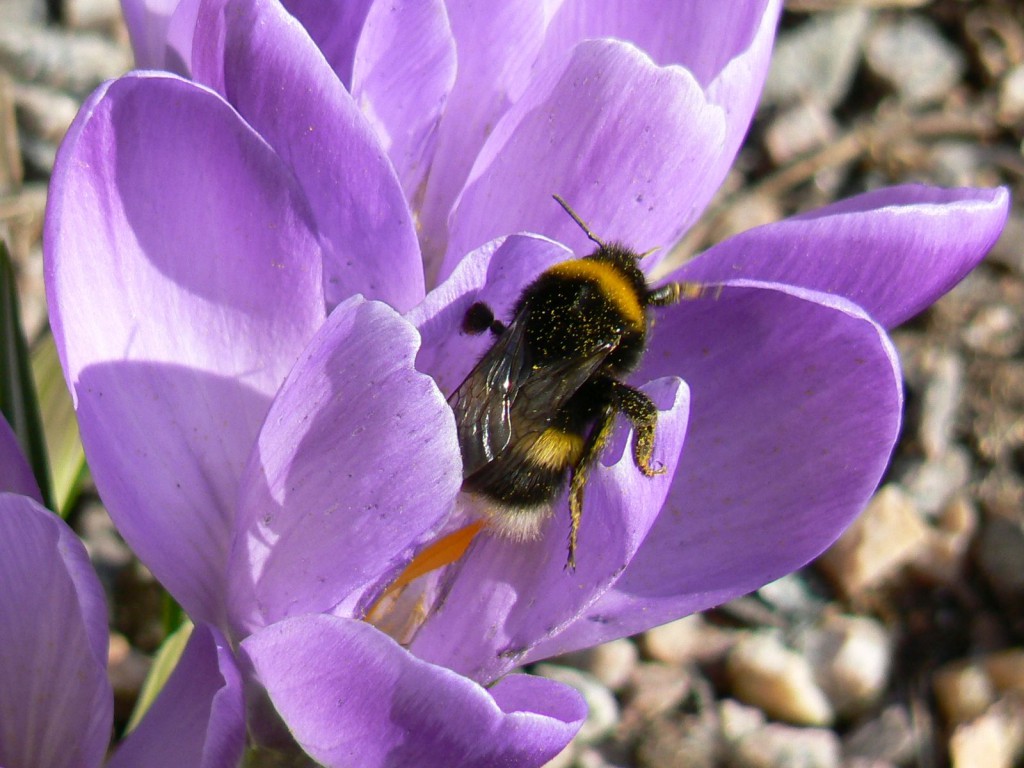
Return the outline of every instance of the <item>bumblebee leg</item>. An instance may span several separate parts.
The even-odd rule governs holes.
[[[648,306],[664,307],[674,304],[685,298],[690,299],[699,298],[708,288],[702,284],[693,282],[671,282],[647,292],[646,302]]]
[[[631,422],[634,429],[633,459],[638,469],[648,478],[666,472],[664,468],[655,469],[651,466],[657,421],[657,407],[646,394],[614,379],[602,379],[608,389],[611,403],[616,410],[624,414]]]
[[[571,516],[571,525],[567,566],[568,570],[576,570],[575,555],[582,511],[584,489],[590,470],[607,442],[614,424],[615,411],[611,408],[604,408],[599,416],[596,424],[588,436],[583,448],[580,459],[572,471],[570,484],[569,501]]]

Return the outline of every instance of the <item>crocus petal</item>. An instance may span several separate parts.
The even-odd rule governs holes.
[[[700,147],[715,158],[703,176],[685,179],[682,185],[712,194],[722,180],[748,126],[763,82],[780,7],[779,0],[738,0],[676,3],[668,0],[638,12],[634,4],[620,0],[571,0],[540,5],[509,2],[490,3],[479,7],[460,2],[448,8],[459,54],[458,77],[440,127],[438,149],[421,211],[421,234],[428,262],[445,253],[450,212],[469,175],[471,164],[500,118],[524,95],[542,86],[551,71],[560,71],[573,47],[589,38],[612,38],[627,41],[648,52],[659,65],[679,65],[690,70],[710,101],[723,109],[724,141]],[[566,178],[555,178],[555,188],[544,189],[543,198],[557,191],[567,196],[604,180],[599,175],[590,173],[583,158]],[[554,234],[553,228],[538,230],[532,223],[517,220],[502,232],[524,229]],[[646,92],[635,92],[633,109],[639,116],[647,113]],[[526,173],[543,172],[548,158],[524,169]],[[604,219],[594,221],[595,231],[604,232]],[[676,224],[690,211],[675,211]],[[629,198],[625,191],[615,202],[620,204]],[[578,209],[584,205],[573,197]],[[559,146],[567,144],[558,136]]]
[[[2,493],[0,497],[0,713],[0,764],[9,768],[98,766],[107,748],[112,720],[113,694],[106,675],[107,645],[106,609],[102,590],[80,541],[61,519],[24,496]]]
[[[396,169],[407,199],[411,201],[422,197],[424,183],[433,158],[438,123],[456,75],[455,44],[442,0],[401,0],[397,2],[378,2],[372,6],[364,24],[357,48],[353,76],[352,95],[362,112],[373,127]]]
[[[902,404],[901,380],[895,352],[885,333],[861,309],[841,298],[779,285],[736,282],[723,287],[720,296],[684,302],[659,314],[654,339],[637,378],[682,374],[690,387],[692,400],[685,450],[664,510],[622,578],[571,629],[532,652],[530,660],[631,634],[711,606],[756,588],[808,562],[831,543],[865,505],[881,477],[897,435]]]
[[[194,618],[217,620],[221,613],[223,571],[229,544],[237,483],[273,394],[324,316],[319,251],[303,199],[278,157],[213,93],[169,75],[135,74],[103,86],[83,107],[59,153],[50,192],[45,240],[47,289],[55,339],[76,405],[90,468],[106,504],[125,539]]]
[[[565,686],[517,675],[504,681],[491,692],[445,668],[420,661],[383,633],[364,623],[331,616],[311,615],[281,621],[244,640],[241,647],[275,706],[301,747],[320,763],[330,768],[357,765],[367,768],[442,767],[541,766],[564,747],[586,718],[586,708],[578,694]]]
[[[167,34],[171,16],[181,0],[122,0],[121,7],[128,30],[137,67],[148,69],[164,69],[166,65]]]
[[[983,258],[1000,234],[1008,214],[1009,196],[1005,189],[946,189],[909,185],[866,193],[790,219],[753,229],[714,246],[681,270],[676,278],[711,282],[741,278],[792,284],[844,296],[857,303],[885,327],[893,327],[915,315],[953,287]]]
[[[661,0],[645,3],[641,13],[631,0],[565,0],[552,18],[537,65],[539,70],[580,42],[589,38],[608,37],[632,42],[660,65],[678,64],[689,70],[704,89],[710,101],[725,110],[726,139],[722,146],[712,149],[720,155],[714,175],[701,177],[698,184],[717,189],[733,159],[747,130],[766,76],[775,29],[781,8],[781,0]]]
[[[27,496],[42,504],[41,492],[32,471],[27,462],[14,433],[4,418],[0,415],[0,493],[7,492]]]
[[[411,216],[398,177],[376,135],[303,27],[274,0],[204,0],[194,38],[193,63],[195,78],[220,92],[274,149],[291,170],[311,208],[323,250],[325,293],[329,308],[357,292],[401,309],[410,309],[424,297],[424,282],[419,248]]]
[[[458,54],[457,77],[438,130],[436,152],[419,214],[419,222],[426,260],[432,272],[436,272],[447,243],[449,214],[481,147],[499,119],[527,88],[533,74],[532,66],[543,43],[546,23],[544,4],[507,0],[492,0],[486,3],[457,2],[448,4],[448,12]],[[497,234],[504,235],[522,228],[514,227]]]
[[[161,691],[137,726],[122,743],[109,763],[109,768],[134,768],[141,765],[150,768],[179,768],[184,765],[199,768],[233,768],[239,764],[245,744],[245,710],[242,679],[228,644],[220,633],[206,625],[198,625],[193,630],[181,658]]]
[[[613,40],[591,40],[578,45],[562,69],[551,68],[499,122],[480,153],[453,214],[451,235],[442,274],[448,274],[464,253],[497,236],[522,229],[543,234],[581,249],[589,248],[584,233],[549,196],[560,193],[604,240],[637,244],[644,249],[670,245],[703,208],[715,189],[703,179],[720,175],[718,150],[725,140],[725,111],[709,102],[691,73],[679,67],[660,68],[634,46]]]
[[[352,76],[359,37],[374,0],[283,0],[284,7],[298,19],[322,53],[344,86],[351,91],[352,87]]]
[[[241,486],[239,532],[231,563],[231,607],[235,624],[242,632],[295,613],[331,610],[345,598],[355,602],[362,589],[411,558],[414,545],[436,532],[450,513],[461,482],[462,467],[452,412],[432,380],[412,367],[420,339],[414,328],[387,305],[353,298],[336,309],[291,374],[271,408]]]
[[[677,379],[663,379],[644,388],[660,409],[654,463],[667,471],[650,479],[643,476],[635,466],[624,435],[608,448],[588,479],[574,572],[566,570],[566,541],[570,527],[568,506],[564,499],[556,505],[556,513],[544,526],[537,541],[511,542],[483,534],[455,568],[441,606],[423,625],[410,648],[417,656],[445,666],[481,682],[490,682],[518,665],[529,650],[581,616],[614,583],[635,554],[665,501],[683,442],[688,408],[688,389]]]

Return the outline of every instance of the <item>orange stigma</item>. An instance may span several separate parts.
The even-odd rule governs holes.
[[[373,622],[375,612],[384,600],[422,576],[459,560],[464,554],[475,537],[483,527],[485,521],[477,520],[432,543],[418,554],[398,577],[371,606],[366,615],[367,620]]]

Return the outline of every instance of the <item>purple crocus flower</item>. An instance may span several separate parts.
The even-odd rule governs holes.
[[[109,745],[113,712],[113,694],[107,674],[108,631],[106,601],[83,544],[63,520],[41,506],[41,494],[9,424],[0,417],[0,714],[0,764],[7,768],[99,768]],[[241,755],[242,740],[236,736],[244,725],[240,678],[221,634],[205,626],[195,632],[160,701],[152,707],[108,768],[162,765],[236,765]]]
[[[481,533],[459,560],[403,587],[408,566],[466,522],[460,496],[461,463],[451,411],[445,401],[489,341],[458,332],[467,306],[485,300],[505,319],[518,294],[540,271],[588,243],[549,195],[562,193],[602,237],[644,249],[671,245],[697,217],[726,173],[749,121],[764,76],[779,5],[773,0],[668,4],[641,14],[625,3],[418,3],[288,3],[294,17],[269,0],[198,0],[169,5],[162,23],[148,26],[140,5],[127,8],[141,59],[187,76],[141,71],[104,86],[90,98],[69,133],[55,166],[46,233],[48,294],[55,334],[96,484],[126,540],[196,621],[209,649],[204,666],[185,657],[156,709],[200,688],[208,694],[191,733],[206,744],[239,744],[244,734],[232,702],[246,677],[250,727],[271,738],[263,692],[302,749],[324,765],[541,765],[567,742],[585,714],[579,696],[552,681],[509,673],[522,663],[630,634],[740,595],[807,562],[834,540],[869,498],[885,467],[899,427],[901,396],[898,364],[885,330],[936,300],[979,261],[1000,232],[1008,209],[1005,191],[903,187],[867,195],[723,242],[669,277],[716,284],[716,297],[662,309],[644,365],[633,379],[660,408],[655,459],[669,471],[652,479],[639,476],[618,433],[590,479],[576,572],[564,570],[567,509],[560,503],[538,540],[515,544]],[[653,275],[660,254],[643,261]]]
[[[40,492],[7,422],[0,416],[0,714],[0,764],[8,768],[94,768],[100,765],[108,745],[114,698],[106,672],[108,639],[106,606],[102,591],[82,543],[60,517],[42,507]]]

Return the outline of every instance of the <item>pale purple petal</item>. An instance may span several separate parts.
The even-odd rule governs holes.
[[[714,246],[680,271],[678,278],[711,282],[733,279],[754,279],[791,284],[844,296],[860,305],[882,325],[892,328],[918,313],[958,283],[986,254],[1001,232],[1008,212],[1009,196],[1005,189],[943,189],[920,186],[902,186],[866,193],[787,220],[753,229]]]
[[[362,29],[375,0],[284,0],[283,5],[305,28],[345,87],[352,91],[352,76],[357,47]]]
[[[896,355],[883,330],[854,305],[843,299],[783,285],[728,283],[720,294],[684,302],[660,313],[651,347],[637,378],[683,375],[691,390],[690,422],[682,458],[667,502],[652,531],[621,579],[567,633],[533,650],[530,660],[628,635],[714,605],[754,589],[806,563],[832,543],[866,503],[880,479],[897,436],[902,405],[901,380]]]
[[[553,193],[561,194],[599,237],[607,241],[622,241],[641,250],[670,245],[701,211],[716,189],[704,179],[721,175],[719,150],[725,140],[725,110],[708,102],[699,84],[686,69],[657,67],[642,51],[620,41],[592,40],[578,45],[562,69],[549,69],[500,121],[482,149],[452,216],[452,229],[442,274],[447,274],[464,254],[494,237],[521,230],[544,234],[586,252],[594,248],[574,221],[550,198]]]
[[[180,768],[184,766],[199,768],[235,768],[241,759],[246,735],[243,682],[229,646],[220,632],[204,624],[194,628],[184,651],[173,672],[139,724],[122,743],[109,763],[109,768]]]
[[[134,74],[104,86],[83,107],[59,153],[50,192],[45,242],[48,299],[56,342],[76,406],[91,471],[119,529],[134,550],[193,617],[215,621],[222,615],[223,572],[231,535],[237,484],[271,399],[307,340],[324,320],[319,252],[304,200],[276,155],[213,93],[169,75]]]
[[[436,152],[418,218],[425,256],[436,272],[447,243],[449,214],[482,145],[500,118],[527,88],[533,73],[531,68],[544,41],[545,11],[542,4],[517,0],[491,0],[486,3],[458,2],[448,4],[448,12],[457,50],[457,77],[438,130]],[[517,231],[518,227],[497,234],[504,235]]]
[[[148,69],[164,69],[166,64],[166,56],[167,34],[171,16],[181,0],[122,0],[121,5],[124,18],[130,36],[136,67]]]
[[[42,497],[41,492],[13,431],[4,418],[0,415],[0,493],[7,492],[27,496],[42,504]]]
[[[121,4],[134,53],[136,68],[164,70],[188,77],[191,71],[192,39],[200,0],[122,0]]]
[[[420,630],[410,648],[419,657],[443,665],[485,684],[519,665],[525,653],[580,617],[617,579],[641,545],[664,502],[683,443],[687,420],[688,392],[678,379],[666,378],[643,387],[660,409],[654,463],[666,469],[666,473],[646,479],[635,466],[623,429],[594,468],[587,484],[574,573],[566,569],[569,514],[564,498],[556,504],[554,516],[543,527],[537,541],[511,542],[482,533],[464,558],[451,569],[443,603]]]
[[[420,339],[414,328],[386,305],[355,298],[339,306],[300,360],[272,406],[241,485],[237,538],[231,562],[231,609],[235,627],[244,632],[296,613],[330,611],[343,601],[351,606],[366,588],[411,559],[415,545],[435,534],[448,517],[461,483],[462,467],[452,412],[431,378],[412,367]]]
[[[438,124],[456,74],[455,44],[442,0],[401,0],[394,2],[378,2],[373,5],[365,21],[356,53],[351,92],[360,109],[376,132],[397,172],[407,199],[414,201],[422,198],[427,174],[433,158]]]
[[[106,607],[102,591],[82,543],[61,519],[24,496],[2,493],[0,497],[0,714],[0,765],[81,768],[99,766],[108,744],[112,718],[113,696],[106,672],[108,634]]]
[[[520,768],[541,767],[567,744],[586,718],[586,707],[576,691],[551,682],[518,676],[506,679],[491,692],[445,668],[422,662],[369,624],[320,614],[281,621],[244,640],[241,647],[301,748],[326,767],[401,768],[412,765],[423,768],[516,766]]]
[[[195,36],[193,63],[195,78],[220,92],[280,155],[308,200],[323,250],[324,290],[329,309],[356,292],[404,310],[413,307],[425,295],[421,258],[411,215],[395,170],[369,124],[302,26],[274,0],[204,0]]]
[[[743,0],[687,2],[660,2],[640,8],[626,0],[571,0],[544,5],[505,2],[480,5],[458,3],[448,8],[459,53],[458,78],[441,125],[438,150],[420,215],[425,254],[434,265],[446,249],[450,212],[477,156],[494,127],[522,96],[535,91],[562,69],[574,46],[588,39],[611,38],[631,42],[650,55],[659,66],[678,65],[689,69],[710,103],[720,106],[725,127],[722,140],[696,148],[708,155],[706,174],[685,179],[686,187],[698,189],[701,208],[720,184],[747,129],[764,79],[780,6],[779,0]],[[570,188],[604,183],[599,174],[590,173],[583,156],[575,167],[542,195],[545,199],[554,191],[569,196]],[[541,159],[520,156],[519,161],[535,161],[523,171],[544,173],[552,152],[538,146]],[[531,222],[510,219],[514,224],[495,234],[526,230],[556,234],[551,228],[537,229]],[[632,93],[632,109],[640,115],[647,111],[647,92],[638,89]],[[573,144],[558,135],[558,146],[564,155],[572,155]],[[604,105],[597,104],[582,112],[581,127],[587,128],[589,115]],[[618,205],[629,205],[624,191],[613,201]],[[674,211],[677,225],[691,211]],[[676,148],[684,146],[690,134],[681,134]],[[458,258],[457,248],[450,248],[449,258]]]
[[[781,0],[661,0],[645,3],[641,11],[632,0],[568,0],[561,5],[551,21],[537,67],[542,68],[580,42],[588,38],[609,37],[633,42],[661,66],[681,65],[690,71],[707,94],[709,101],[723,108],[726,122],[726,140],[722,146],[707,148],[720,157],[713,174],[689,182],[717,189],[733,159],[748,128],[767,73],[774,33],[781,7]]]
[[[558,7],[547,29],[545,43],[539,61],[544,64],[562,55],[584,39],[610,37],[630,41],[647,52],[660,66],[678,64],[689,69],[704,88],[708,88],[735,59],[747,56],[762,30],[773,31],[780,8],[778,0],[692,0],[682,3],[671,0],[656,0],[645,3],[641,11],[632,0],[565,0]],[[759,90],[756,82],[749,85],[752,89]]]

